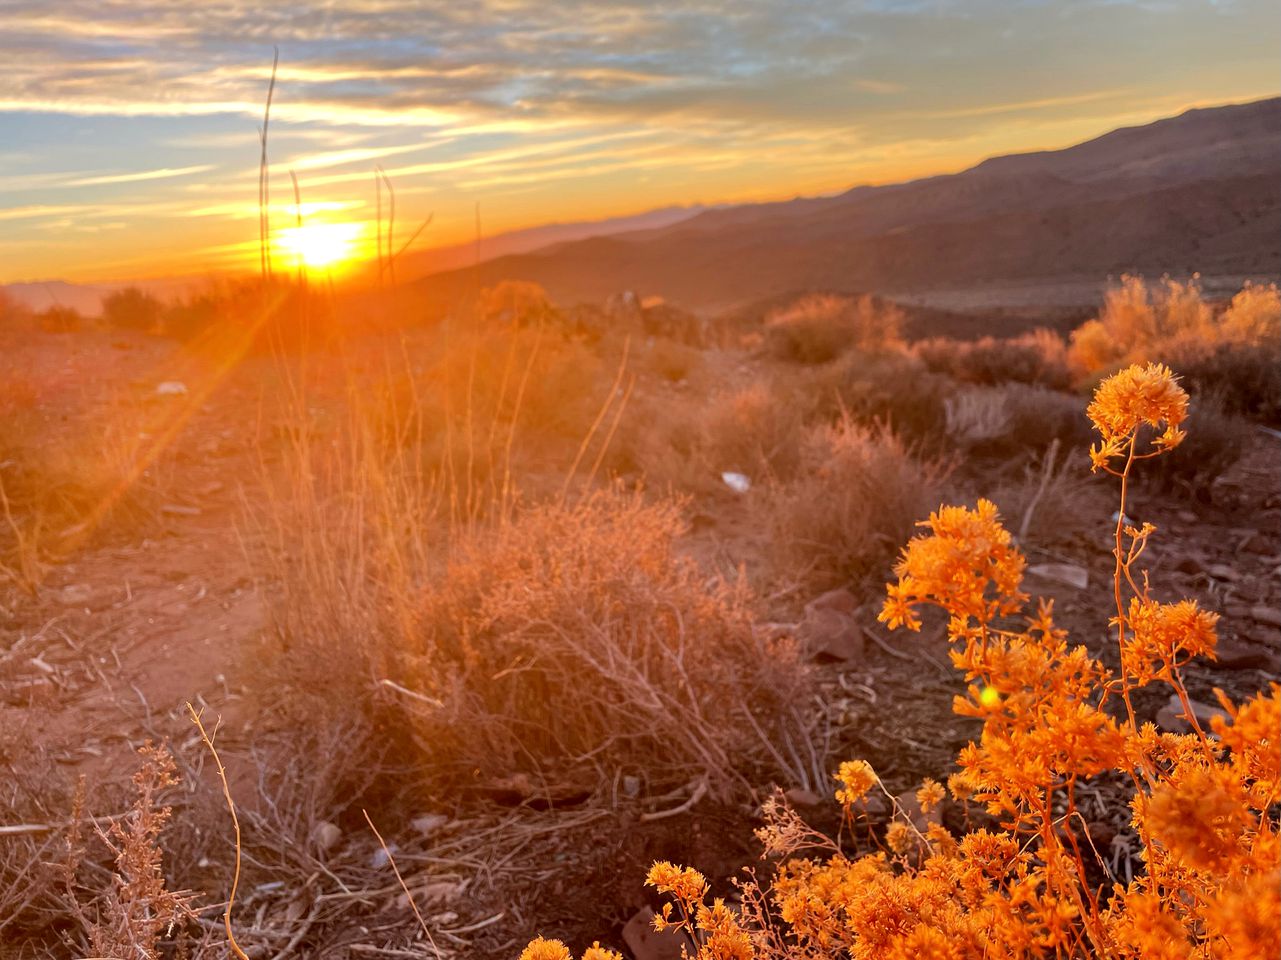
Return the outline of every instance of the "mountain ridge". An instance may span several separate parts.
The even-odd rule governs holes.
[[[1194,109],[1144,125],[1120,128],[1067,148],[991,157],[961,172],[879,186],[856,186],[836,195],[711,209],[664,228],[594,237],[483,263],[477,269],[433,274],[419,283],[442,307],[460,285],[513,279],[539,282],[558,301],[595,300],[626,288],[661,296],[693,308],[713,311],[800,288],[886,292],[1013,280],[1046,280],[1064,276],[1095,276],[1098,281],[1121,272],[1188,273],[1199,271],[1274,277],[1281,273],[1281,99]]]

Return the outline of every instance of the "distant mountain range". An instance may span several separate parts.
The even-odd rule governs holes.
[[[991,158],[961,173],[884,186],[860,186],[836,196],[711,209],[669,225],[582,239],[527,253],[498,257],[474,267],[437,272],[420,281],[421,288],[443,306],[467,290],[506,278],[538,282],[558,301],[600,300],[625,288],[663,297],[694,309],[721,309],[801,289],[868,291],[903,295],[1014,282],[1042,283],[1073,278],[1098,284],[1108,276],[1127,272],[1277,277],[1281,272],[1281,98],[1191,111],[1143,126],[1123,128],[1066,149]]]

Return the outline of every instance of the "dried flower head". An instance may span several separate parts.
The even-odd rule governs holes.
[[[519,960],[572,960],[571,953],[562,941],[551,939],[546,939],[539,937],[529,943],[519,955]]]
[[[701,901],[707,891],[707,881],[699,872],[691,868],[682,868],[666,861],[656,861],[647,874],[646,884],[654,887],[661,893],[670,893],[678,899],[687,903]]]
[[[885,839],[891,850],[898,854],[904,854],[914,846],[915,836],[913,831],[904,821],[894,820],[887,829]]]
[[[1185,434],[1179,428],[1187,416],[1189,398],[1170,369],[1164,365],[1151,363],[1145,366],[1133,365],[1117,373],[1100,384],[1086,412],[1102,437],[1102,442],[1091,449],[1091,459],[1095,470],[1105,466],[1109,460],[1126,452],[1126,446],[1140,426],[1146,425],[1159,430],[1164,423],[1164,431],[1152,441],[1158,452],[1171,449],[1183,440]]]
[[[864,760],[842,762],[835,777],[841,785],[835,792],[836,799],[845,806],[857,802],[878,782],[874,769]]]
[[[915,796],[923,812],[928,813],[941,804],[945,797],[945,792],[943,786],[932,778],[925,778],[922,785],[916,792]]]

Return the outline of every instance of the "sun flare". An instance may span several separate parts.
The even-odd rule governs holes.
[[[335,267],[353,259],[357,254],[357,242],[364,229],[364,224],[353,222],[312,224],[283,229],[279,235],[279,243],[287,255],[299,260],[307,269],[325,269]]]

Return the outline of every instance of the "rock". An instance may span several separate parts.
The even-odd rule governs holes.
[[[1197,523],[1199,519],[1198,515],[1193,511],[1184,509],[1177,512],[1178,519],[1188,524]]]
[[[785,797],[789,803],[794,807],[812,807],[820,805],[823,801],[819,796],[812,791],[799,788],[792,788],[785,792]]]
[[[1235,585],[1233,593],[1240,600],[1255,603],[1265,600],[1268,592],[1266,584],[1257,578],[1246,578]]]
[[[1241,576],[1236,570],[1225,564],[1212,564],[1206,568],[1206,572],[1213,578],[1219,580],[1227,582],[1235,582],[1239,580]]]
[[[641,787],[641,783],[640,778],[633,775],[626,775],[621,778],[621,785],[624,796],[633,799],[639,796]]]
[[[1029,566],[1026,571],[1028,575],[1050,581],[1067,585],[1079,590],[1087,589],[1089,585],[1089,577],[1088,572],[1085,568],[1075,564],[1057,563],[1041,564]]]
[[[1190,733],[1192,728],[1183,715],[1183,706],[1177,694],[1171,694],[1168,703],[1157,712],[1156,725],[1167,732],[1178,733]],[[1211,721],[1215,715],[1227,718],[1226,711],[1195,700],[1189,700],[1191,709],[1202,729],[1208,735],[1211,731]]]
[[[632,916],[624,927],[622,935],[623,941],[634,960],[681,960],[685,941],[682,935],[674,931],[655,932],[652,923],[654,911],[646,906]]]
[[[164,504],[159,508],[162,515],[191,517],[200,516],[202,512],[199,507],[177,504]]]
[[[1240,551],[1261,555],[1270,555],[1274,553],[1277,545],[1274,539],[1261,533],[1254,533],[1243,542],[1240,547]]]
[[[449,822],[449,818],[443,814],[430,813],[413,818],[410,823],[414,830],[424,836],[429,836],[437,831]]]
[[[845,588],[838,588],[823,593],[806,604],[805,611],[807,615],[813,611],[826,610],[831,610],[847,614],[854,614],[858,608],[858,600],[851,591]]]
[[[73,584],[63,587],[59,593],[58,598],[61,603],[70,606],[82,606],[86,604],[92,599],[93,593],[92,587],[87,584]]]
[[[821,595],[806,605],[804,618],[798,628],[798,637],[813,658],[856,663],[862,660],[864,652],[864,638],[862,629],[854,618],[858,607],[857,600],[850,591],[842,588]]]
[[[1216,658],[1211,665],[1219,669],[1234,670],[1260,669],[1275,672],[1281,669],[1281,658],[1265,647],[1228,638],[1221,637],[1216,647]]]
[[[1267,605],[1259,604],[1250,608],[1249,614],[1250,618],[1259,623],[1274,627],[1281,628],[1281,611]]]
[[[917,798],[915,790],[909,790],[899,795],[896,799],[897,804],[908,821],[920,832],[924,834],[931,823],[941,823],[942,813],[942,804],[935,806],[927,813],[923,811]]]
[[[744,494],[750,491],[752,485],[750,478],[743,474],[734,472],[722,472],[721,477],[724,483],[734,491],[740,494]]]
[[[327,852],[336,847],[342,838],[342,831],[337,825],[328,821],[319,821],[311,831],[310,839],[315,848],[321,852]]]
[[[1185,555],[1179,559],[1174,568],[1176,572],[1193,576],[1205,573],[1206,569],[1199,559],[1191,555]]]
[[[178,381],[165,381],[158,384],[154,392],[160,396],[183,396],[188,394],[188,389],[184,382]]]

